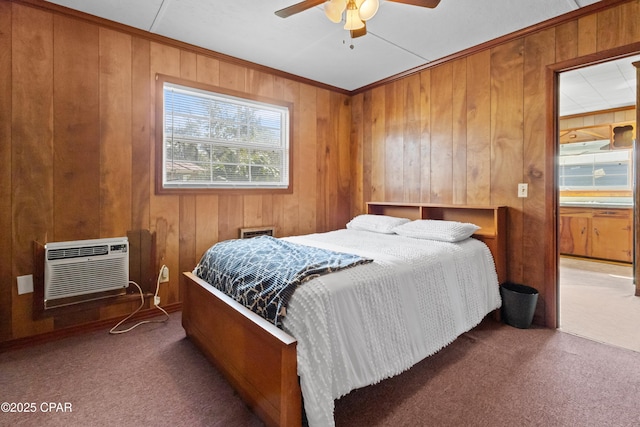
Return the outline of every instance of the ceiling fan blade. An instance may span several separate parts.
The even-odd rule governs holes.
[[[306,0],[301,2],[300,2],[288,7],[282,9],[275,12],[276,15],[282,18],[285,18],[290,16],[304,11],[308,9],[321,4],[328,0]]]
[[[440,2],[440,0],[389,0],[389,1],[416,6],[430,8],[435,8]]]
[[[366,26],[366,22],[365,25],[363,28],[355,30],[350,30],[352,40],[353,39],[359,37],[361,37],[367,34]]]

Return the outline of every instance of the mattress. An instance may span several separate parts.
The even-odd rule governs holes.
[[[282,328],[297,339],[297,363],[306,414],[310,427],[334,426],[334,401],[352,390],[375,383],[403,372],[424,358],[435,353],[478,324],[489,313],[501,306],[497,276],[492,255],[485,244],[472,238],[455,243],[442,242],[347,229],[330,232],[284,238],[292,242],[372,258],[374,262],[316,278],[299,287],[290,300]]]

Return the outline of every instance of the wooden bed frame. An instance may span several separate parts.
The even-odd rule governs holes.
[[[254,412],[269,426],[302,426],[302,396],[297,373],[296,340],[285,332],[214,288],[190,272],[185,272],[186,284],[184,288],[182,322],[187,335],[222,373]],[[485,242],[493,254],[500,283],[506,280],[506,207],[498,207],[391,203],[368,203],[368,212],[415,219],[440,219],[474,223],[482,227],[474,237]]]

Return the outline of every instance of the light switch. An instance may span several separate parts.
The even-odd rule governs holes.
[[[18,276],[17,278],[18,294],[20,295],[28,293],[32,293],[34,291],[33,284],[33,276],[31,275],[25,275],[23,276]]]
[[[518,186],[518,197],[520,198],[524,198],[528,197],[528,184],[526,183],[519,183]]]

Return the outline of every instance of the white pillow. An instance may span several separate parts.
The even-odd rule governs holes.
[[[363,214],[355,217],[348,223],[346,224],[346,228],[354,230],[359,230],[368,231],[386,234],[393,234],[396,227],[403,224],[410,222],[410,220],[406,218],[400,218],[383,215]]]
[[[463,240],[470,237],[474,232],[481,228],[473,223],[465,223],[453,221],[437,220],[415,220],[396,227],[392,230],[398,234],[403,236],[421,239],[437,240],[447,242],[455,242]]]

